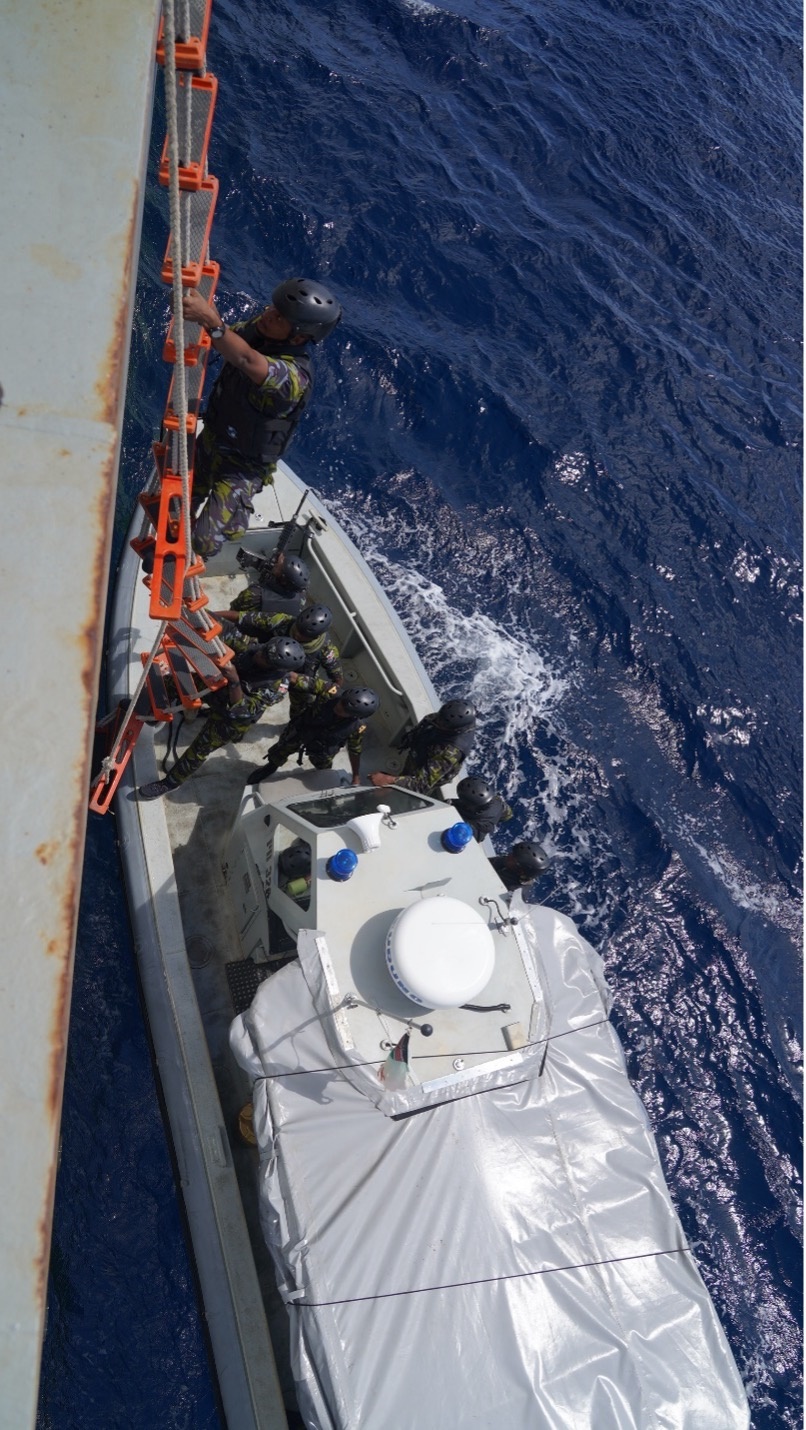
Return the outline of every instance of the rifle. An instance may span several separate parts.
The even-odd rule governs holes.
[[[242,569],[255,569],[259,583],[264,584],[271,579],[281,558],[289,545],[297,526],[297,520],[310,490],[306,488],[294,513],[286,522],[272,522],[268,524],[270,529],[280,528],[278,539],[271,557],[259,557],[240,547],[237,553],[237,560]],[[309,524],[305,525],[305,535]]]

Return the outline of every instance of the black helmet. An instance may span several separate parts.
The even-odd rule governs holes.
[[[535,878],[545,872],[551,862],[544,848],[535,842],[522,841],[514,844],[509,854],[515,860],[520,871],[531,878]]]
[[[311,640],[326,633],[332,624],[332,613],[328,607],[322,604],[310,604],[303,609],[295,619],[293,629],[295,637],[299,637],[302,641]]]
[[[269,668],[281,673],[303,670],[305,664],[306,656],[302,647],[298,642],[287,637],[274,637],[260,647],[265,656]]]
[[[277,311],[292,325],[292,335],[303,335],[315,343],[325,338],[341,319],[342,315],[341,305],[328,289],[315,280],[292,278],[280,284],[272,294],[272,302]]]
[[[290,880],[307,877],[311,872],[312,865],[311,848],[306,842],[298,839],[280,854],[278,860],[278,870],[282,877]]]
[[[287,586],[296,591],[304,591],[310,583],[310,573],[309,568],[302,558],[296,555],[285,553],[283,559],[283,564],[279,579]]]
[[[461,803],[471,811],[480,813],[486,809],[493,803],[495,796],[494,792],[486,782],[478,777],[466,777],[457,784],[457,794]]]
[[[452,700],[441,706],[438,715],[438,722],[441,728],[452,731],[460,731],[471,727],[476,722],[476,709],[469,703],[462,700]]]
[[[353,716],[370,717],[379,709],[380,699],[374,690],[366,687],[350,687],[340,693],[339,700],[346,712]]]

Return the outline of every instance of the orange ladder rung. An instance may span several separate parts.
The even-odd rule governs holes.
[[[190,0],[190,34],[175,39],[175,60],[178,70],[204,70],[212,0]],[[156,62],[164,67],[166,61],[164,19],[160,21],[156,51]]]
[[[163,648],[168,652],[168,636],[172,645],[181,651],[192,670],[210,690],[218,689],[226,683],[226,678],[222,675],[217,662],[199,641],[195,640],[192,633],[184,622],[169,624]]]
[[[201,406],[201,400],[206,370],[207,353],[205,351],[200,362],[185,370],[186,407],[186,431],[190,434],[195,433]],[[163,421],[164,428],[170,431],[179,431],[179,416],[173,406],[176,373],[171,378]]]
[[[177,75],[177,111],[179,123],[179,151],[186,155],[190,147],[195,147],[195,155],[179,165],[178,174],[180,191],[195,191],[199,189],[206,175],[207,154],[219,81],[212,74],[208,73],[203,76],[190,76],[192,114],[188,134],[185,130],[184,118],[187,96],[180,93],[189,82],[186,74]],[[158,171],[158,181],[164,188],[170,185],[169,171],[168,140],[166,136]]]
[[[182,503],[182,480],[179,474],[168,471],[163,476],[160,493],[160,505],[155,543],[154,562],[149,613],[152,619],[164,620],[177,618],[181,613],[183,588],[188,564],[184,515]]]
[[[152,717],[161,722],[172,722],[174,712],[170,708],[171,703],[165,682],[165,672],[156,658],[148,670],[144,691],[147,696]],[[144,665],[148,659],[147,653],[141,653],[141,659]]]
[[[189,224],[197,240],[197,257],[186,262],[181,269],[181,281],[183,285],[198,288],[201,281],[207,258],[209,239],[219,188],[218,180],[211,176],[202,182],[199,189],[186,197],[194,212]],[[161,269],[162,281],[169,285],[173,284],[173,266],[171,250],[171,236],[170,233]]]
[[[102,814],[107,812],[143,726],[143,721],[138,716],[133,715],[123,735],[119,749],[108,776],[100,775],[93,786],[89,803],[90,810]]]
[[[185,322],[184,326],[186,342],[184,352],[184,366],[195,366],[202,355],[209,353],[211,342],[208,332],[201,325]],[[205,302],[212,304],[220,274],[220,265],[214,262],[208,262],[203,265],[201,278],[197,288]],[[176,360],[176,349],[174,335],[175,320],[172,316],[162,354],[164,361],[174,364]]]
[[[198,709],[202,705],[192,672],[184,655],[176,646],[163,641],[162,650],[170,669],[180,702],[185,708]]]

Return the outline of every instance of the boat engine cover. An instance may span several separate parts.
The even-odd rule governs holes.
[[[493,936],[483,916],[469,905],[455,898],[434,895],[404,909],[393,922],[386,938],[386,960],[391,975],[398,988],[411,1000],[427,1008],[455,1008],[478,995],[490,980],[494,969],[495,951]]]

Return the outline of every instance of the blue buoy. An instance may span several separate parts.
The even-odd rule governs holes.
[[[447,851],[453,853],[461,852],[473,839],[473,832],[470,826],[464,822],[458,822],[442,832],[441,839],[442,847]]]
[[[348,849],[342,849],[329,858],[326,865],[326,873],[333,881],[344,882],[352,876],[358,864],[358,857],[354,852]]]

